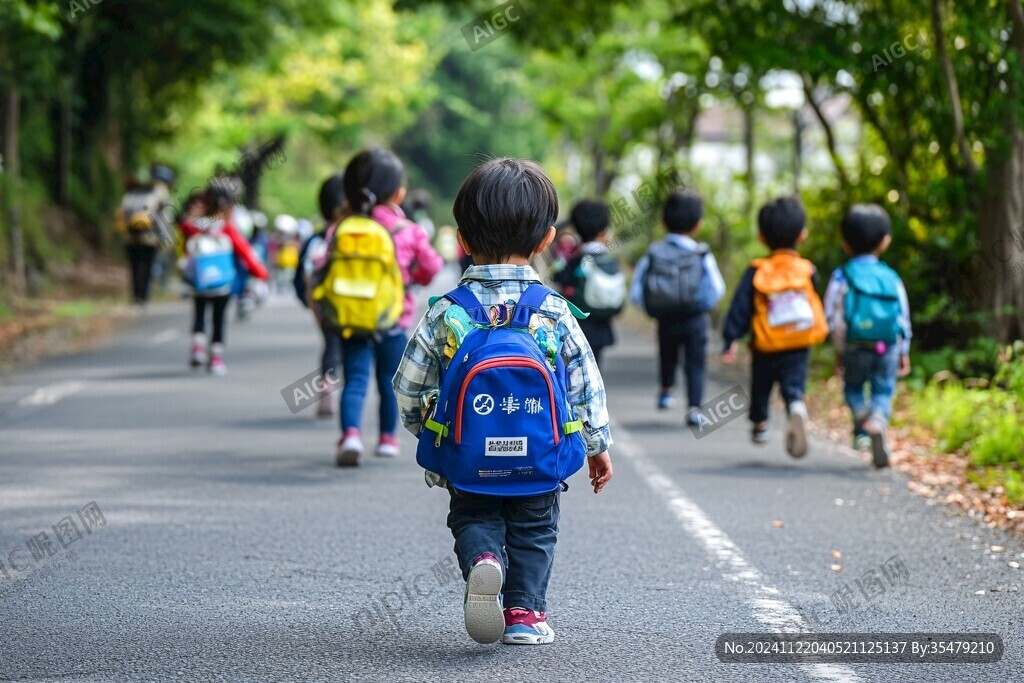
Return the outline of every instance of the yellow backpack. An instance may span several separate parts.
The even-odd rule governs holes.
[[[391,330],[397,323],[404,309],[404,286],[402,273],[398,263],[392,233],[373,219],[363,216],[352,216],[342,221],[335,230],[328,252],[328,260],[319,283],[313,290],[313,300],[319,307],[324,323],[337,330],[346,338],[356,335],[366,335]],[[396,227],[396,232],[403,228],[401,224]]]
[[[828,335],[828,326],[821,301],[813,285],[814,265],[809,261],[802,258],[794,252],[778,251],[767,258],[754,260],[752,264],[756,269],[753,281],[754,291],[754,314],[752,322],[753,346],[755,350],[765,353],[774,353],[805,348],[822,343]]]

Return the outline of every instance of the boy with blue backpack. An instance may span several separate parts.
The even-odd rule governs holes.
[[[476,168],[460,188],[453,207],[461,247],[475,259],[456,290],[434,300],[413,334],[393,382],[404,426],[420,438],[416,461],[425,469],[428,486],[446,486],[451,498],[447,522],[466,583],[464,606],[468,634],[479,643],[542,644],[553,642],[554,632],[546,621],[546,595],[558,532],[559,498],[567,479],[587,461],[593,490],[599,493],[613,476],[608,448],[612,444],[603,382],[593,354],[575,318],[585,315],[543,285],[529,261],[544,251],[554,239],[558,202],[554,186],[538,165],[528,160],[494,159]]]
[[[845,265],[833,273],[825,297],[825,308],[836,353],[836,371],[843,376],[845,397],[854,419],[854,445],[859,450],[871,450],[874,467],[881,468],[888,466],[890,456],[886,436],[897,378],[910,373],[909,345],[912,334],[908,300],[905,287],[897,272],[878,259],[891,244],[891,220],[882,207],[875,205],[856,205],[849,210],[840,225],[844,249],[853,256]],[[865,397],[865,385],[870,385],[870,400]]]

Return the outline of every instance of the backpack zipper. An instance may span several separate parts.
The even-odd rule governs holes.
[[[479,372],[496,367],[524,367],[534,369],[541,373],[547,384],[553,436],[556,445],[560,443],[553,384],[549,373],[543,364],[533,359],[517,357],[499,357],[483,361],[473,367],[467,375],[460,390],[456,407],[454,442],[461,445],[464,402],[467,390],[471,381]]]

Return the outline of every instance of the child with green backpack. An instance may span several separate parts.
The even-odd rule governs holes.
[[[882,207],[875,205],[855,205],[844,217],[841,227],[844,249],[853,256],[846,264],[834,272],[827,289],[824,303],[836,354],[836,371],[843,376],[845,397],[854,418],[854,446],[863,450],[871,449],[874,467],[881,468],[888,465],[890,455],[886,436],[897,379],[910,373],[909,347],[912,334],[908,300],[905,287],[897,273],[879,259],[891,243],[891,220]],[[870,385],[870,399],[865,397],[865,385]]]

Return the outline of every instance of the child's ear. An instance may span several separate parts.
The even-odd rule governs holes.
[[[763,234],[759,232],[758,235],[758,240],[767,247],[767,242]]]
[[[842,245],[844,252],[848,254],[852,254],[853,252],[852,248],[850,246],[846,240],[842,240]]]
[[[879,255],[885,253],[891,244],[892,240],[892,235],[886,235],[876,249],[876,254]]]
[[[807,228],[804,228],[798,237],[795,244],[798,245],[803,243],[807,238],[809,234]]]
[[[472,255],[472,251],[468,244],[465,240],[461,232],[458,228],[456,231],[456,237],[459,244],[465,253],[470,256]]]
[[[388,199],[388,203],[398,206],[402,204],[406,196],[407,190],[405,187],[401,187]]]
[[[534,252],[534,256],[540,255],[543,252],[549,247],[555,238],[556,234],[556,230],[552,225],[548,230],[544,238]]]

